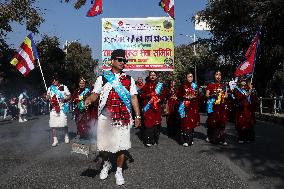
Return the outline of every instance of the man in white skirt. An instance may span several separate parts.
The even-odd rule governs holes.
[[[52,145],[54,147],[58,145],[58,139],[56,133],[56,129],[60,128],[64,128],[65,136],[65,143],[69,143],[68,129],[67,124],[67,114],[69,110],[68,101],[70,99],[71,95],[68,89],[65,85],[59,83],[59,79],[57,74],[55,74],[52,78],[52,84],[48,89],[47,93],[47,97],[50,101],[50,115],[49,126],[51,127],[52,131],[53,142]]]
[[[100,98],[98,110],[97,142],[97,148],[103,160],[103,168],[100,173],[100,179],[106,179],[108,176],[108,172],[112,166],[109,160],[110,153],[116,154],[117,159],[116,160],[117,168],[115,176],[117,185],[123,185],[125,182],[122,173],[122,169],[125,159],[125,151],[131,148],[130,135],[130,129],[133,124],[133,120],[131,116],[132,106],[136,116],[134,120],[135,127],[139,127],[141,123],[140,111],[137,96],[137,91],[134,79],[122,72],[127,61],[125,58],[125,51],[121,49],[112,51],[111,58],[112,67],[110,71],[104,72],[103,76],[99,76],[96,81],[92,93],[85,101],[85,105],[86,107],[92,103],[95,102],[98,97]]]

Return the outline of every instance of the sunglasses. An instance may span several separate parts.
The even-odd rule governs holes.
[[[119,61],[117,62],[122,62],[127,63],[129,61],[124,58],[115,58],[115,60]]]

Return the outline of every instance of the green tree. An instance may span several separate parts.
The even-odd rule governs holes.
[[[6,41],[6,37],[9,32],[13,32],[12,23],[17,23],[25,26],[27,30],[37,34],[39,25],[44,21],[41,14],[41,10],[34,6],[35,0],[4,0],[0,2],[0,60],[1,64],[0,65],[0,73],[1,81],[0,86],[1,90],[8,92],[8,90],[12,90],[11,92],[16,93],[21,89],[19,88],[15,89],[11,87],[17,80],[19,85],[22,88],[26,87],[23,83],[28,83],[28,79],[21,76],[18,71],[9,63],[11,59],[15,53],[15,49],[10,49]]]
[[[284,1],[278,0],[209,0],[206,9],[198,13],[210,24],[212,34],[211,43],[212,51],[230,60],[232,66],[236,67],[243,59],[244,54],[255,34],[261,26],[261,44],[259,49],[255,72],[255,84],[260,94],[263,95],[269,82],[273,77],[277,70],[281,69],[283,66],[284,52],[283,44],[284,46],[284,39],[283,35],[284,31],[284,16],[283,12],[284,8]]]
[[[77,9],[81,8],[84,4],[85,6],[85,4],[87,0],[75,0],[74,8]],[[69,0],[65,0],[66,3],[69,3],[71,1]],[[93,3],[93,0],[89,1],[92,3]]]
[[[65,50],[66,54],[65,61],[66,76],[67,80],[72,85],[73,89],[77,84],[80,76],[82,76],[86,79],[90,81],[90,80],[94,79],[95,75],[95,69],[98,65],[98,60],[94,60],[92,57],[92,51],[90,47],[88,45],[84,46],[78,42],[73,42],[65,46]]]
[[[47,80],[48,84],[50,84],[50,78],[54,73],[58,73],[62,82],[68,86],[72,90],[77,86],[80,76],[85,77],[88,81],[94,77],[94,68],[97,66],[98,62],[92,58],[91,54],[92,52],[89,46],[84,46],[77,42],[73,42],[66,46],[64,50],[60,48],[59,38],[55,37],[44,36],[42,40],[38,45],[39,56],[41,61],[41,64],[44,75]]]
[[[37,44],[37,48],[42,69],[47,84],[47,88],[51,83],[50,77],[55,73],[58,73],[60,77],[61,81],[69,87],[71,91],[77,86],[80,76],[84,76],[87,80],[94,79],[94,69],[97,65],[98,61],[93,59],[91,55],[91,49],[87,46],[82,46],[79,42],[71,43],[68,47],[68,55],[60,48],[60,44],[59,40],[56,36],[50,37],[45,35],[41,41]],[[35,69],[31,71],[27,77],[23,77],[21,73],[13,66],[9,62],[11,58],[16,52],[11,49],[8,54],[8,50],[5,57],[5,63],[0,66],[6,70],[3,72],[5,80],[1,86],[1,89],[8,92],[18,93],[24,88],[36,95],[43,93],[45,90],[43,81],[41,73],[38,64]],[[9,89],[11,91],[6,91]],[[14,84],[17,83],[17,86]]]
[[[41,10],[34,6],[35,1],[37,0],[5,0],[0,2],[0,53],[1,51],[0,57],[5,56],[1,53],[3,53],[4,49],[8,49],[8,46],[5,39],[7,35],[8,32],[12,32],[13,30],[11,23],[15,22],[22,25],[25,25],[27,30],[32,32],[34,33],[38,33],[38,28],[40,24],[44,21],[41,14]]]
[[[207,80],[211,78],[206,78],[205,73],[208,72],[208,68],[216,69],[216,66],[218,66],[217,61],[217,56],[209,51],[209,46],[206,44],[195,42],[196,48],[196,55],[194,55],[193,48],[193,44],[185,45],[181,45],[177,47],[175,47],[175,69],[173,75],[177,80],[181,82],[185,80],[186,78],[186,74],[189,72],[193,72],[191,73],[195,74],[195,67],[196,65],[197,75],[198,79],[197,77],[198,84],[203,84],[204,82],[208,82],[209,81]]]
[[[59,38],[55,36],[51,37],[44,35],[42,39],[37,45],[37,48],[41,65],[43,73],[47,83],[47,85],[50,85],[51,83],[50,79],[53,74],[56,73],[60,74],[62,76],[61,78],[62,82],[65,82],[64,72],[65,62],[65,55],[63,51],[60,47],[60,45]],[[40,77],[40,81],[42,81],[39,68],[37,68],[36,72],[37,77]],[[45,85],[40,85],[43,86]]]
[[[14,49],[10,49],[6,42],[5,38],[8,32],[14,32],[10,23],[15,22],[26,26],[26,29],[34,33],[38,33],[38,27],[44,20],[41,16],[41,10],[33,5],[37,0],[6,0],[0,3],[0,62],[3,64],[0,64],[0,89],[5,91],[8,90],[18,92],[24,88],[30,90],[28,91],[34,90],[37,94],[45,91],[41,74],[38,66],[33,70],[29,74],[27,77],[23,77],[17,69],[9,63],[16,52]],[[74,88],[77,84],[80,76],[83,76],[88,79],[92,79],[94,76],[94,67],[98,64],[98,60],[94,60],[91,55],[92,52],[90,46],[83,46],[79,43],[73,43],[68,46],[68,54],[64,53],[60,46],[59,38],[55,36],[51,37],[45,35],[39,43],[38,42],[37,48],[41,65],[47,84],[50,85],[50,77],[56,72],[60,75],[62,80],[70,89]],[[17,82],[18,86],[13,85]]]

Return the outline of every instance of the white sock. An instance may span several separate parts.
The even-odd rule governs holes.
[[[117,166],[117,171],[115,172],[122,172],[122,168],[118,167]]]

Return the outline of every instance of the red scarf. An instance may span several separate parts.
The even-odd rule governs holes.
[[[60,113],[60,106],[57,98],[55,94],[54,94],[51,99],[50,106],[50,110],[52,110],[54,108],[56,112],[56,113]],[[59,85],[61,86],[57,86],[57,87],[59,91],[63,91],[64,89],[63,85]]]
[[[192,83],[190,83],[188,82],[184,84],[184,91],[183,91],[185,96],[191,95],[192,96],[196,95],[195,94],[195,92],[192,88]],[[190,103],[191,102],[187,99],[185,99],[184,103],[186,108],[187,107],[188,107]]]
[[[152,96],[151,97],[150,102],[154,110],[158,110],[159,106],[158,105],[160,101],[159,95],[155,93],[156,86],[158,82],[154,82],[150,81],[150,92],[152,92],[156,94]]]
[[[53,96],[51,99],[50,111],[51,110],[54,108],[57,114],[58,113],[60,112],[60,108],[56,95],[53,95]]]
[[[120,122],[121,120],[122,126],[127,126],[130,122],[130,114],[127,108],[124,103],[114,89],[112,88],[110,92],[109,93],[108,98],[106,104],[108,113],[110,114],[113,121],[116,122]],[[129,91],[130,91],[131,80],[130,77],[127,77],[126,74],[122,74],[119,79],[119,80],[124,87]]]

